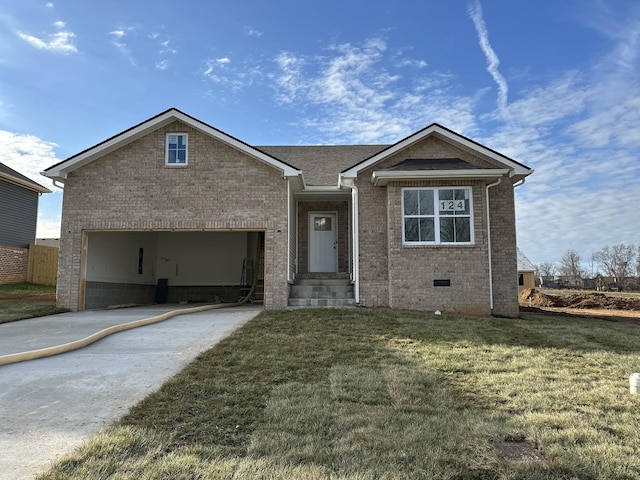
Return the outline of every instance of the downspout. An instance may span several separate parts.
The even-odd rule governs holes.
[[[359,277],[359,223],[358,210],[359,212],[358,203],[358,188],[353,180],[348,183],[340,183],[344,186],[351,189],[352,197],[352,250],[353,260],[352,267],[353,265],[352,279],[354,286],[354,295],[356,304],[360,304]]]
[[[291,184],[289,179],[287,179],[287,279],[288,283],[293,283],[291,268],[291,238],[292,226],[291,205],[292,201],[291,196]]]
[[[486,210],[487,232],[488,256],[488,265],[489,287],[490,305],[490,309],[492,312],[494,307],[493,286],[492,263],[492,255],[491,232],[490,219],[489,196],[489,189],[498,185],[501,183],[502,178],[499,178],[496,182],[486,185]]]

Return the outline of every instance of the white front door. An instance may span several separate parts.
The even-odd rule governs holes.
[[[337,272],[337,230],[336,225],[337,217],[337,213],[311,213],[309,219],[309,272]]]

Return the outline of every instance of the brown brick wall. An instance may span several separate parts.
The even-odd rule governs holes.
[[[486,227],[485,207],[483,199],[484,182],[453,181],[435,182],[422,181],[397,183],[387,186],[389,220],[389,259],[390,307],[448,312],[446,313],[469,313],[483,315],[490,315],[490,304],[488,280],[488,252],[486,238]],[[402,187],[442,187],[444,186],[472,186],[472,193],[474,232],[474,244],[455,246],[405,246],[402,241]],[[436,287],[433,282],[437,280],[450,280],[450,286]]]
[[[509,179],[504,179],[500,184],[489,189],[489,200],[491,208],[491,233],[492,253],[494,296],[494,314],[514,317],[519,316],[517,270],[517,254],[515,216],[515,207],[513,187]]]
[[[371,185],[371,175],[374,170],[387,168],[409,158],[444,158],[457,157],[476,165],[491,166],[487,162],[434,137],[430,137],[361,173],[355,183],[359,187],[360,292],[360,302],[368,306],[387,305],[392,307],[487,315],[491,313],[490,302],[485,183],[480,181],[406,182],[391,182],[386,188]],[[474,246],[406,246],[402,244],[402,224],[401,189],[405,186],[472,186],[474,214]],[[515,229],[515,218],[513,208],[513,190],[510,181],[506,180],[490,191],[493,255],[494,313],[517,317],[517,293]],[[449,279],[451,287],[434,287],[433,279]]]
[[[349,207],[348,202],[298,202],[298,229],[299,233],[298,240],[299,245],[298,266],[298,273],[309,273],[309,269],[308,265],[309,257],[308,251],[309,245],[309,213],[316,212],[337,212],[337,221],[338,229],[337,233],[338,249],[338,272],[349,272]]]
[[[0,284],[27,282],[29,250],[26,248],[0,246]]]
[[[58,299],[59,305],[75,310],[79,308],[82,237],[83,230],[199,230],[210,231],[236,229],[265,231],[265,308],[278,308],[286,306],[288,297],[287,268],[287,181],[279,171],[179,122],[175,122],[131,143],[71,173],[65,183]],[[165,138],[167,132],[189,132],[189,165],[185,167],[165,167]]]

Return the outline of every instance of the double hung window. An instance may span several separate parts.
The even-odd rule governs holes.
[[[403,223],[403,243],[411,245],[467,244],[473,244],[473,224],[472,191],[471,187],[457,187],[455,188],[403,188],[402,193]]]
[[[187,165],[188,161],[188,134],[184,133],[168,133],[166,139],[166,165]]]

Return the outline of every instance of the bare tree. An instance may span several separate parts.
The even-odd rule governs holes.
[[[634,262],[638,254],[638,249],[632,245],[617,244],[619,245],[606,246],[594,254],[594,257],[601,266],[606,274],[613,277],[618,288],[622,290],[626,278],[632,274]]]
[[[560,265],[560,273],[566,280],[569,286],[579,286],[583,272],[580,264],[581,258],[577,251],[573,249],[568,249],[563,255]]]
[[[557,272],[557,266],[552,262],[544,262],[536,265],[536,272],[538,277],[544,277],[555,276]]]

